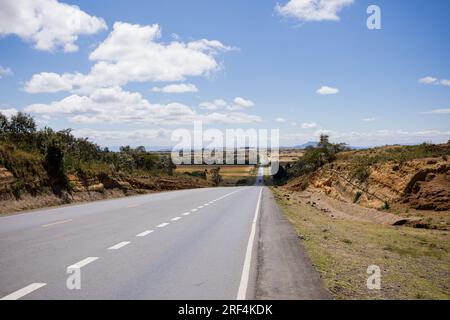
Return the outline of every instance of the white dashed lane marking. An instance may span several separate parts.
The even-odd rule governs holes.
[[[190,212],[186,212],[181,215],[186,216],[190,215]]]
[[[169,223],[163,223],[159,225],[158,224],[157,228],[163,228],[169,225]]]
[[[131,243],[127,241],[123,241],[125,242],[121,242],[113,246],[108,248],[108,250],[116,250],[120,249],[125,246]]]
[[[1,300],[15,300],[19,299],[32,292],[46,285],[46,283],[33,283],[29,285],[6,296],[0,299]]]
[[[176,218],[172,218],[171,221],[177,221],[181,219],[181,217],[174,217]]]
[[[69,266],[68,269],[80,269],[88,264],[90,264],[100,258],[97,257],[89,257],[87,258]]]
[[[195,212],[199,210],[197,209],[192,209],[191,212]]]
[[[136,237],[144,237],[152,233],[154,231],[152,230],[148,230],[146,231],[145,231],[141,233],[136,235]]]

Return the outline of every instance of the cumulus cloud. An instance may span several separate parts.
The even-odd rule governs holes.
[[[231,104],[223,99],[216,99],[212,101],[206,101],[199,104],[200,108],[206,110],[216,110],[225,109],[231,111],[238,111],[253,107],[256,105],[253,101],[240,97],[236,97]]]
[[[434,77],[428,76],[418,80],[419,83],[424,84],[433,85],[437,85],[450,86],[450,80],[446,79],[439,79]]]
[[[79,73],[56,75],[64,86],[62,90],[75,92],[88,93],[100,88],[122,86],[130,82],[161,82],[184,81],[186,77],[201,76],[206,76],[220,69],[220,64],[216,59],[217,53],[229,51],[235,49],[224,45],[220,41],[202,39],[186,43],[175,41],[167,44],[160,41],[161,35],[161,28],[157,24],[145,26],[120,22],[116,22],[111,33],[90,55],[89,59],[95,63],[88,74]],[[44,85],[39,82],[47,77],[34,75],[31,80],[26,84],[25,88],[40,88],[40,92],[47,92]]]
[[[308,122],[310,123],[306,122],[308,123],[302,123],[301,126],[303,129],[310,129],[315,128],[317,127],[317,123],[315,122]]]
[[[6,109],[0,109],[0,113],[7,117],[8,118],[9,118],[17,114],[18,112],[18,110],[14,108],[10,108]]]
[[[107,28],[105,21],[103,19],[89,15],[76,6],[58,2],[57,0],[2,0],[0,3],[0,36],[16,35],[26,41],[32,42],[37,50],[52,51],[61,48],[66,52],[78,51],[78,47],[75,43],[80,35],[87,35],[96,33]]]
[[[217,110],[226,108],[228,105],[228,104],[225,100],[221,99],[216,99],[212,101],[206,101],[199,104],[200,108],[206,110]]]
[[[337,94],[339,93],[339,89],[327,86],[323,86],[315,92],[320,95],[332,95]]]
[[[168,85],[161,88],[160,87],[156,87],[152,88],[153,93],[154,92],[173,93],[193,93],[198,92],[198,88],[193,84],[170,84],[172,85]]]
[[[0,80],[3,77],[7,76],[12,75],[12,70],[10,68],[4,67],[0,65]]]
[[[70,122],[85,124],[108,123],[159,124],[172,125],[176,124],[189,123],[196,120],[215,123],[252,123],[261,121],[260,117],[246,114],[233,112],[227,113],[216,113],[198,114],[190,107],[180,103],[158,104],[151,103],[139,93],[125,91],[118,87],[98,89],[88,95],[83,95],[73,94],[61,100],[46,104],[33,104],[26,107],[25,111],[31,113],[46,116],[66,116]]]
[[[79,129],[72,132],[74,136],[82,138],[85,137],[89,137],[91,140],[96,141],[108,142],[110,143],[114,141],[118,142],[129,141],[146,141],[156,139],[169,139],[170,137],[171,131],[163,128],[157,129],[145,129],[120,131],[118,130],[107,130],[103,131],[90,129]]]
[[[334,142],[344,142],[352,146],[379,146],[391,144],[415,144],[424,142],[445,143],[450,139],[450,131],[429,130],[413,131],[400,130],[381,130],[370,132],[351,131],[349,132],[339,132],[331,130],[317,130],[314,134],[298,133],[286,134],[281,137],[282,142],[286,145],[297,145],[302,142],[311,141],[318,141],[321,134],[325,134],[330,135],[330,139]]]
[[[236,97],[234,100],[234,104],[240,107],[245,108],[249,108],[255,106],[255,103],[253,101],[245,99],[241,97]]]
[[[316,21],[340,21],[338,14],[343,8],[352,4],[354,0],[291,0],[283,5],[277,4],[276,11],[281,15],[287,17],[293,17],[303,22]]]
[[[73,76],[69,74],[65,74],[61,76],[55,73],[41,72],[43,73],[33,75],[32,79],[25,84],[25,91],[29,93],[38,93],[43,92],[52,93],[62,91],[68,91],[72,89]]]
[[[279,117],[275,119],[276,122],[281,123],[285,123],[286,121],[284,118],[280,117]]]

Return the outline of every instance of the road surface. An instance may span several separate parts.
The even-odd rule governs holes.
[[[186,190],[110,200],[29,212],[0,218],[0,299],[225,299],[325,299],[329,297],[290,225],[276,206],[269,189],[259,184],[250,187],[218,188]]]

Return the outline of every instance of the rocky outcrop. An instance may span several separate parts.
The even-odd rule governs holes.
[[[378,163],[368,167],[367,178],[362,182],[355,178],[350,163],[342,160],[338,160],[319,169],[309,177],[308,189],[324,193],[336,199],[350,203],[357,203],[366,207],[378,209],[388,204],[400,203],[415,209],[441,211],[450,210],[450,162],[445,157],[427,158],[411,160],[399,165],[393,162]],[[299,185],[305,184],[301,181],[290,182],[289,188],[296,190]]]

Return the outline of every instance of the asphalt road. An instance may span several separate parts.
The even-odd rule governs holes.
[[[0,298],[9,299],[251,299],[257,298],[280,299],[325,299],[329,297],[294,232],[277,207],[268,189],[259,184],[252,187],[218,188],[186,190],[110,200],[29,212],[0,218]],[[80,283],[81,289],[73,289],[73,285]],[[73,280],[78,273],[80,281]],[[72,285],[72,289],[68,289],[67,282]]]

